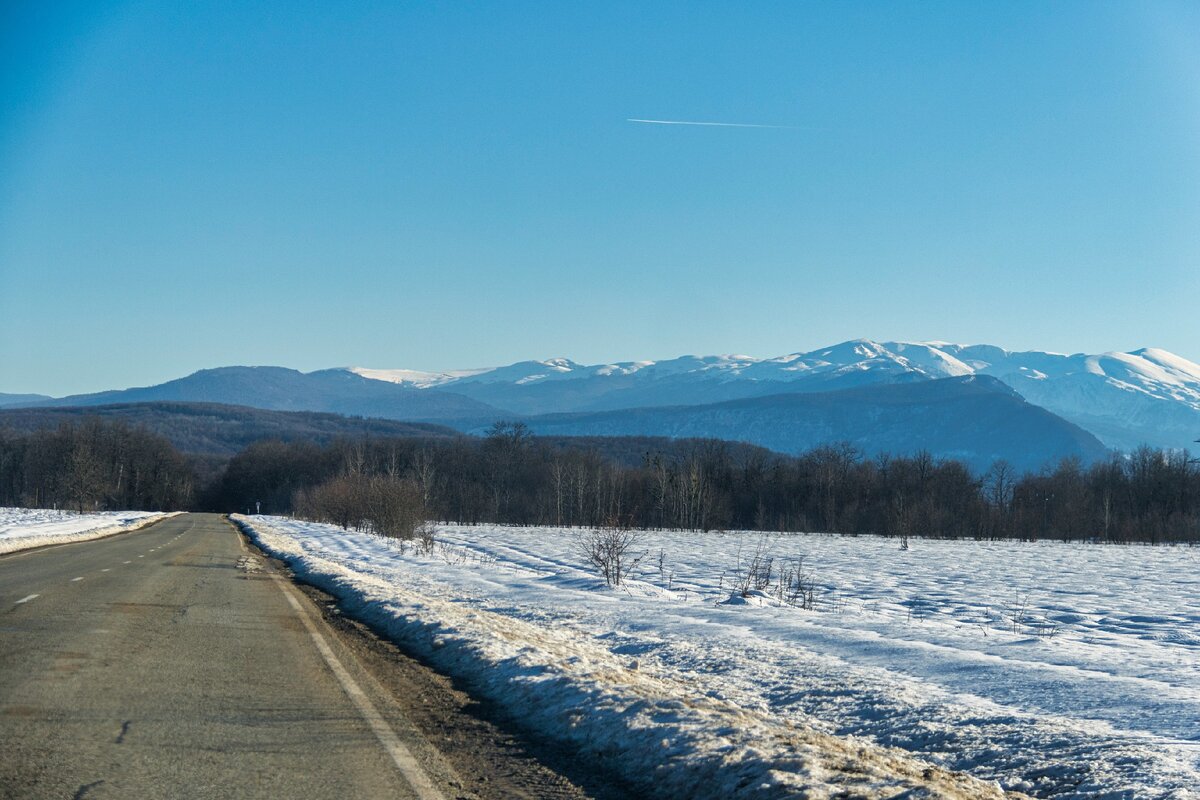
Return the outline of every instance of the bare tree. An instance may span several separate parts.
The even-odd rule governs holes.
[[[103,493],[103,470],[98,456],[90,442],[77,434],[71,450],[65,477],[67,491],[80,513],[95,503]]]

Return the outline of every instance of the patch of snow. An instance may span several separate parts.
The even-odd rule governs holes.
[[[416,388],[429,388],[438,386],[475,375],[490,372],[490,368],[470,370],[463,370],[443,372],[427,372],[403,369],[373,369],[354,367],[347,370],[366,378],[400,384],[410,385]]]

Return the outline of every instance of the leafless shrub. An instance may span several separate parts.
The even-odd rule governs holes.
[[[421,535],[421,530],[426,527],[425,518],[425,507],[420,490],[413,481],[387,475],[360,480],[365,510],[364,516],[372,531],[381,536],[403,540],[407,540]]]
[[[784,603],[808,610],[815,610],[817,601],[817,585],[814,574],[806,565],[805,557],[801,555],[791,561],[779,560],[770,552],[774,542],[770,537],[763,537],[756,543],[754,551],[744,563],[739,550],[738,563],[731,580],[731,596],[746,596],[752,591],[764,592]],[[724,586],[725,573],[722,573],[719,586]]]
[[[347,475],[332,479],[297,496],[295,513],[302,517],[338,525],[344,529],[361,528],[364,517],[364,506],[361,480],[357,477]]]
[[[767,537],[763,537],[756,543],[754,552],[743,565],[740,549],[738,555],[738,563],[733,575],[733,594],[745,596],[751,591],[765,591],[771,586],[774,569],[774,557],[770,552],[771,542]]]
[[[1061,627],[1059,623],[1051,620],[1038,620],[1040,621],[1028,623],[1028,626],[1036,637],[1044,639],[1053,639],[1060,631]]]
[[[787,604],[809,610],[814,610],[816,601],[816,583],[813,574],[805,567],[805,558],[801,555],[794,562],[787,564],[779,570],[779,575],[774,594],[779,599]]]
[[[434,526],[426,522],[423,522],[415,527],[414,532],[415,545],[418,552],[425,556],[429,556],[433,554],[436,545],[435,532]]]
[[[1029,599],[1029,595],[1018,593],[1014,595],[1014,600],[1008,610],[1008,615],[1011,626],[1011,632],[1014,634],[1019,634],[1025,622],[1028,613]]]
[[[348,473],[325,482],[306,492],[298,493],[294,500],[295,513],[300,517],[336,524],[345,529],[367,530],[388,539],[403,541],[412,539],[425,524],[426,509],[420,489],[414,481],[389,474],[369,476],[358,473]]]
[[[578,540],[577,549],[586,562],[598,571],[610,587],[620,586],[645,554],[635,556],[635,551],[640,542],[640,532],[632,529],[612,527],[594,529],[583,533]]]

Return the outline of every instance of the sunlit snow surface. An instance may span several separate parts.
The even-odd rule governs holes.
[[[856,735],[912,752],[935,763],[1044,798],[1200,798],[1200,548],[916,540],[907,552],[886,538],[793,534],[653,532],[642,536],[637,579],[618,590],[607,589],[583,565],[575,544],[579,531],[538,528],[441,526],[439,548],[430,556],[399,552],[371,536],[290,520],[252,518],[283,550],[333,562],[350,573],[597,645],[697,697],[704,696],[830,733]],[[727,604],[734,575],[761,549],[780,563],[803,556],[819,587],[817,610],[806,611],[773,601]]]
[[[156,517],[165,516],[161,513],[138,511],[91,512],[81,514],[69,511],[42,509],[0,508],[0,554],[40,546],[92,539],[137,527]]]

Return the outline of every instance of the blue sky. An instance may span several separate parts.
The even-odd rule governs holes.
[[[0,391],[60,394],[155,383],[205,367],[233,364],[463,368],[562,355],[588,362],[723,352],[773,356],[854,338],[933,339],[1074,352],[1157,346],[1200,360],[1200,10],[1187,3],[492,3],[119,3],[49,4],[6,3],[0,15]],[[635,124],[628,118],[756,123],[777,129]]]

